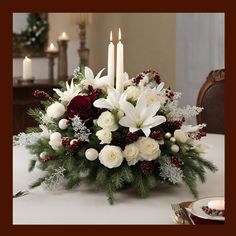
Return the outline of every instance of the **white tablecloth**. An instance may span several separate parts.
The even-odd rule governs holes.
[[[17,198],[13,198],[13,224],[173,224],[173,213],[171,207],[171,203],[193,200],[194,199],[187,187],[183,184],[182,186],[178,187],[161,186],[157,189],[146,199],[142,199],[130,192],[124,193],[119,193],[115,194],[116,201],[114,205],[110,205],[106,198],[105,193],[89,189],[85,186],[81,186],[69,192],[63,189],[55,191],[46,191],[40,187],[30,191],[30,194]],[[208,172],[206,183],[198,185],[199,197],[218,196],[224,196],[224,135],[209,134],[201,140],[210,145],[211,148],[205,158],[212,161],[218,166],[219,170],[215,173]],[[31,157],[28,151],[22,147],[13,147],[13,194],[21,190],[28,189],[28,185],[34,181],[38,177],[42,174],[39,170],[29,173],[27,169]]]

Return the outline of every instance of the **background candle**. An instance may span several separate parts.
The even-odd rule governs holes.
[[[116,89],[121,93],[123,92],[124,84],[123,86],[124,74],[124,62],[123,49],[123,45],[120,40],[121,40],[121,32],[119,27],[119,41],[117,45],[117,53],[116,70]]]
[[[27,58],[29,57],[24,57],[26,58],[23,60],[23,79],[28,80],[26,79],[31,79],[32,77],[32,63],[31,59]]]
[[[69,40],[69,37],[68,36],[64,31],[59,37],[58,39],[61,40],[66,40],[64,41]]]
[[[47,52],[57,52],[58,51],[56,47],[55,47],[53,43],[50,43],[50,45],[47,49]]]
[[[112,41],[112,30],[110,33],[110,42],[108,48],[108,76],[110,79],[110,86],[113,87],[114,87],[114,45]]]

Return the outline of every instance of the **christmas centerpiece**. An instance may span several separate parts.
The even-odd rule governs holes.
[[[39,122],[39,127],[29,128],[27,133],[22,133],[15,137],[15,143],[22,144],[23,140],[27,145],[27,147],[34,156],[30,163],[29,171],[33,170],[35,166],[45,171],[45,175],[31,184],[31,188],[41,185],[50,189],[60,184],[70,189],[81,183],[93,185],[105,191],[110,203],[114,201],[114,193],[125,188],[135,188],[143,198],[148,196],[149,192],[164,182],[174,186],[185,182],[194,196],[197,196],[196,186],[198,178],[204,183],[206,169],[216,172],[216,167],[202,156],[207,147],[199,141],[205,134],[202,130],[205,124],[193,126],[186,124],[186,119],[191,116],[195,116],[201,112],[202,108],[188,106],[182,109],[177,105],[182,93],[173,92],[170,88],[164,88],[164,84],[161,80],[159,73],[153,70],[147,70],[134,77],[129,78],[128,74],[123,72],[123,45],[119,42],[117,48],[116,80],[114,77],[114,60],[108,59],[108,76],[101,76],[104,68],[95,77],[91,69],[86,67],[76,69],[70,82],[61,83],[61,88],[54,89],[55,93],[52,97],[43,91],[35,90],[35,96],[41,99],[45,109],[30,109],[29,113]],[[109,57],[114,57],[114,47],[109,45]]]

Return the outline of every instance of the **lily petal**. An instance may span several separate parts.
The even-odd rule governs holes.
[[[140,129],[144,132],[144,133],[147,138],[149,136],[151,131],[150,128],[146,127],[144,127]]]
[[[128,127],[135,128],[136,125],[134,121],[130,119],[126,116],[124,117],[123,117],[119,120],[119,124],[125,127]],[[138,130],[137,128],[136,132]]]
[[[89,67],[85,66],[85,78],[91,80],[95,79],[94,78],[94,76],[93,72]]]
[[[166,120],[167,119],[163,116],[154,116],[156,117],[151,117],[147,119],[143,122],[143,125],[144,127],[147,126],[151,128],[161,124],[165,122]]]
[[[105,108],[111,110],[113,107],[108,103],[106,99],[102,98],[99,99],[95,100],[97,101],[94,101],[93,105],[98,108]]]
[[[100,70],[94,79],[97,80],[99,79],[102,73],[105,69],[104,67],[102,70]]]

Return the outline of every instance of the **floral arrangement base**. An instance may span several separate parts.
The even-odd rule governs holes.
[[[145,197],[160,183],[165,182],[171,185],[176,185],[182,182],[186,183],[193,195],[197,196],[196,186],[198,180],[204,183],[206,169],[215,172],[217,167],[203,157],[206,146],[199,141],[205,134],[202,130],[205,124],[193,126],[186,124],[186,119],[191,116],[195,116],[201,112],[202,108],[191,106],[180,108],[178,102],[182,93],[175,92],[168,88],[164,88],[164,84],[161,80],[158,72],[151,70],[145,71],[130,79],[127,73],[124,74],[124,85],[122,89],[115,89],[110,85],[108,76],[101,77],[102,69],[95,78],[91,69],[86,67],[75,69],[71,82],[61,82],[61,89],[54,89],[55,93],[53,98],[43,91],[35,90],[35,96],[41,99],[41,103],[46,109],[29,109],[28,113],[35,118],[40,126],[29,128],[26,133],[21,133],[14,138],[14,145],[25,145],[35,157],[30,161],[29,171],[33,170],[36,166],[44,171],[46,175],[31,184],[30,188],[41,186],[51,189],[60,184],[64,184],[69,190],[82,182],[95,186],[104,190],[110,203],[114,203],[114,193],[126,187],[137,189],[141,197]]]

